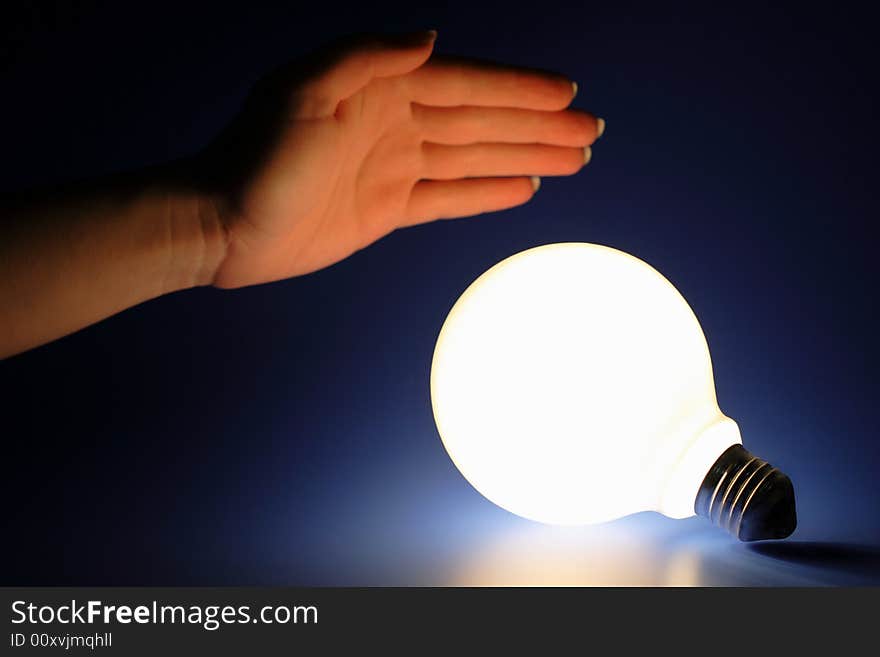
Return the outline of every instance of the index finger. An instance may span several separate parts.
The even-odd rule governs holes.
[[[420,104],[444,107],[466,105],[516,108],[554,111],[566,108],[574,98],[575,90],[572,81],[557,73],[507,66],[485,61],[445,56],[436,56],[419,68],[409,73],[405,77],[411,100]]]

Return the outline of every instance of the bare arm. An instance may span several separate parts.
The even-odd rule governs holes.
[[[601,133],[605,122],[586,112],[567,109],[576,92],[568,79],[556,74],[503,67],[454,58],[431,57],[433,34],[385,36],[341,40],[267,76],[255,88],[236,120],[198,156],[170,165],[0,202],[0,358],[50,341],[150,298],[198,285],[237,287],[282,279],[326,267],[400,227],[503,209],[526,203],[537,190],[538,176],[575,174],[590,158],[589,146]]]
[[[210,283],[225,250],[224,232],[214,207],[204,196],[178,181],[169,167],[153,169],[0,199],[0,357],[5,357],[60,337],[144,301],[170,292]]]

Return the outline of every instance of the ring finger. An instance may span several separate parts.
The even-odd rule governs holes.
[[[422,143],[423,166],[421,179],[446,180],[479,177],[534,175],[543,176],[571,175],[580,170],[588,160],[589,150],[584,148],[555,146],[542,144],[483,143],[455,146],[426,142]]]
[[[596,140],[599,130],[598,119],[591,114],[578,110],[544,111],[509,108],[489,108],[473,106],[455,107],[433,107],[413,103],[411,107],[413,116],[425,141],[451,145],[463,145],[481,142],[538,143],[562,146],[587,146]]]

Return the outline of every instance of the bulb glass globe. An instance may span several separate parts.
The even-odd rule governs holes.
[[[695,498],[722,454],[742,441],[737,424],[718,410],[710,355],[700,324],[684,298],[667,279],[646,263],[617,249],[582,242],[543,245],[514,255],[489,269],[465,290],[450,312],[437,339],[431,371],[431,396],[435,420],[446,451],[466,479],[489,500],[518,515],[541,522],[567,525],[596,523],[651,509],[677,519],[695,514]],[[752,487],[768,471],[751,472],[759,463],[742,458],[710,481],[711,501],[726,522],[741,522],[750,488],[741,486],[747,477]]]

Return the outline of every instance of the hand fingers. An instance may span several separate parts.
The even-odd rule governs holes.
[[[464,107],[447,108],[413,104],[412,109],[413,116],[420,128],[423,140],[442,144],[461,145],[482,142],[539,143],[563,146],[584,146],[594,143],[598,134],[598,119],[586,112],[571,110],[554,112],[504,108]]]
[[[431,31],[412,34],[375,36],[369,35],[357,35],[338,42],[311,55],[302,66],[307,71],[299,88],[301,106],[299,116],[303,118],[313,118],[331,115],[340,101],[356,93],[375,78],[406,74],[421,66],[431,54],[436,33]]]
[[[445,107],[467,105],[505,107],[553,111],[564,109],[571,103],[575,92],[571,81],[559,74],[503,66],[492,63],[449,57],[436,57],[405,77],[411,99],[419,104]]]
[[[511,208],[525,203],[532,198],[539,183],[538,178],[517,177],[515,178],[493,178],[444,181],[422,180],[415,185],[410,196],[406,216],[401,227],[423,223],[439,219],[448,219],[468,216]]]
[[[448,180],[472,177],[535,175],[571,175],[580,170],[587,161],[585,149],[537,144],[522,145],[518,144],[481,143],[461,146],[451,146],[427,142],[422,144],[423,164],[420,178],[439,180]]]

